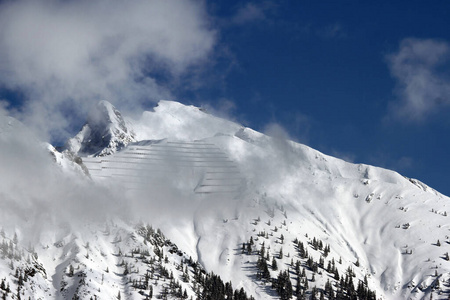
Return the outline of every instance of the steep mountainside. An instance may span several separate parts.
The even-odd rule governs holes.
[[[104,101],[99,104],[100,114],[90,118],[79,134],[69,141],[65,155],[52,151],[69,182],[80,180],[83,193],[76,198],[88,211],[82,210],[81,222],[64,221],[65,227],[42,229],[37,241],[25,246],[28,241],[20,223],[3,231],[2,258],[0,262],[0,278],[4,278],[3,293],[12,300],[18,292],[27,297],[62,299],[83,298],[111,299],[120,295],[126,299],[166,298],[233,299],[311,298],[340,299],[446,299],[450,296],[449,225],[447,213],[448,198],[417,180],[406,178],[393,171],[361,164],[352,164],[323,154],[306,146],[266,135],[208,114],[195,107],[163,100],[152,112],[144,112],[139,120],[126,119],[110,104]],[[10,292],[6,293],[6,284],[10,285]],[[6,198],[13,192],[3,192]]]

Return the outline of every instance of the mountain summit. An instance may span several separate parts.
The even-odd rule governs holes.
[[[74,137],[68,140],[66,144],[66,148],[77,155],[84,156],[103,156],[111,154],[121,149],[131,142],[135,141],[135,135],[129,124],[125,122],[121,114],[112,104],[107,101],[100,101],[90,114],[86,123],[78,134]]]

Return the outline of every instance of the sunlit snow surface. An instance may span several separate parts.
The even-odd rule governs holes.
[[[232,281],[235,287],[243,287],[258,299],[267,299],[277,295],[270,287],[255,279],[255,266],[258,255],[243,255],[241,251],[242,243],[254,238],[258,248],[263,242],[273,256],[283,248],[284,257],[278,261],[280,269],[290,268],[291,259],[298,259],[298,253],[292,241],[296,238],[307,243],[314,237],[331,246],[331,255],[325,259],[343,260],[338,267],[340,274],[344,274],[347,267],[351,265],[360,280],[367,274],[370,288],[376,290],[378,297],[389,299],[429,298],[432,291],[434,300],[440,292],[432,287],[440,280],[441,298],[448,298],[449,287],[445,284],[450,277],[450,263],[444,256],[450,249],[448,209],[449,199],[419,181],[406,178],[392,171],[361,164],[352,164],[323,154],[309,147],[274,137],[270,137],[228,121],[217,118],[194,107],[163,100],[153,112],[145,112],[140,120],[126,120],[139,140],[105,157],[82,157],[96,186],[109,187],[111,191],[124,190],[123,197],[130,215],[150,223],[159,228],[188,255],[196,259],[208,270],[220,274],[225,281]],[[97,282],[107,265],[114,265],[119,244],[113,242],[116,237],[98,234],[88,226],[75,232],[55,227],[54,232],[46,231],[36,250],[47,271],[48,293],[62,297],[58,292],[62,269],[67,267],[72,259],[77,259],[93,270],[92,280]],[[127,291],[120,278],[108,273],[108,279],[111,284],[105,292],[105,299],[119,291]],[[116,221],[115,234],[125,237],[134,230],[127,225]],[[316,275],[316,284],[321,287],[329,276],[325,273]],[[7,260],[2,262],[1,277],[9,273]],[[309,248],[310,255],[317,261],[322,253]],[[131,240],[128,244],[120,244],[122,250],[137,247]],[[9,144],[5,134],[0,134],[2,143]],[[111,195],[111,206],[121,202]],[[12,192],[3,184],[3,195]],[[137,293],[129,291],[132,298],[140,299]],[[267,238],[257,236],[263,231],[269,234]],[[85,251],[87,241],[93,251]],[[2,169],[2,179],[7,176]],[[2,128],[9,128],[3,121]],[[65,156],[57,156],[61,162]],[[63,167],[70,164],[59,162]],[[278,272],[271,271],[274,278]],[[285,241],[279,240],[282,233]],[[57,243],[62,240],[64,247]],[[306,277],[311,278],[309,270]]]
[[[236,164],[219,148],[212,143],[196,142],[164,141],[150,141],[130,144],[127,148],[113,155],[105,157],[84,158],[84,163],[88,168],[92,177],[96,180],[110,179],[119,184],[123,184],[125,188],[134,189],[146,189],[147,186],[156,184],[160,180],[170,180],[178,187],[186,192],[205,193],[226,193],[237,194],[244,184],[244,180]]]

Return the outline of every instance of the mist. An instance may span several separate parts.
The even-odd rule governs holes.
[[[228,195],[196,195],[193,190],[198,182],[200,174],[192,174],[192,170],[175,163],[176,157],[169,155],[160,164],[159,169],[164,170],[155,176],[149,177],[145,169],[136,169],[134,174],[143,178],[134,189],[129,189],[124,186],[124,182],[111,181],[107,182],[92,179],[76,168],[62,167],[55,161],[48,148],[48,144],[44,143],[25,126],[2,110],[0,114],[0,204],[0,226],[11,236],[15,231],[23,244],[39,242],[47,232],[67,232],[82,232],[87,224],[104,224],[112,220],[122,220],[135,224],[140,221],[152,224],[156,227],[168,227],[183,228],[184,223],[192,225],[196,215],[200,213],[229,216],[235,213],[238,202]]]
[[[10,233],[16,231],[20,233],[21,240],[31,242],[38,241],[41,233],[48,229],[61,228],[80,228],[86,222],[101,222],[106,220],[109,216],[114,215],[126,217],[129,212],[124,197],[120,190],[94,185],[89,178],[78,173],[68,172],[56,164],[45,144],[39,141],[28,129],[15,119],[6,116],[3,112],[0,116],[0,179],[0,226]]]
[[[24,98],[24,104],[14,115],[33,129],[45,140],[59,140],[67,138],[72,127],[100,100],[108,100],[124,111],[139,110],[144,104],[171,97],[171,84],[190,68],[199,67],[208,62],[216,41],[216,33],[210,24],[203,2],[171,0],[167,1],[121,1],[117,0],[83,1],[20,0],[0,2],[0,86],[14,92],[20,92]]]
[[[224,215],[233,214],[239,200],[222,195],[206,196],[192,195],[195,180],[174,165],[170,156],[165,163],[165,167],[175,172],[143,183],[136,192],[127,192],[118,185],[96,184],[87,177],[73,172],[67,172],[57,165],[42,141],[61,142],[74,135],[74,126],[80,125],[99,100],[108,100],[124,113],[132,113],[161,99],[171,98],[171,85],[191,70],[209,64],[219,35],[211,23],[203,1],[148,1],[140,0],[129,2],[116,0],[80,1],[23,0],[0,2],[0,86],[10,91],[19,92],[25,98],[22,106],[1,112],[0,155],[0,219],[5,229],[22,228],[22,239],[37,240],[44,230],[59,227],[79,229],[87,222],[102,222],[111,217],[162,224],[169,217],[175,222],[183,222],[199,212],[213,208]],[[284,174],[272,171],[292,168],[290,147],[285,140],[288,136],[279,126],[268,130],[274,135],[274,157],[285,157],[283,161],[256,159],[248,162],[257,181],[268,185],[279,180]],[[233,107],[227,102],[222,111],[232,111]],[[26,126],[6,116],[12,115],[23,122]],[[283,168],[276,167],[281,163]]]

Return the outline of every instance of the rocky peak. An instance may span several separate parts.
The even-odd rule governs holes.
[[[119,110],[118,110],[110,103],[104,100],[99,102],[95,108],[89,115],[87,123],[82,128],[78,134],[67,142],[66,148],[72,152],[81,156],[103,156],[111,154],[121,149],[131,142],[135,142],[135,136],[134,132],[128,123],[123,118]]]

